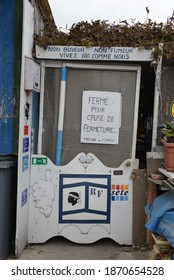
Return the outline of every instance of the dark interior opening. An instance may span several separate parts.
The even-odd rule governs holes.
[[[139,160],[139,168],[141,169],[146,168],[146,152],[151,151],[152,136],[153,116],[154,97],[155,81],[155,73],[154,68],[150,67],[150,62],[142,62],[141,65],[142,69],[141,74],[140,93],[139,102],[138,125],[137,134],[136,154],[136,158],[140,159]]]

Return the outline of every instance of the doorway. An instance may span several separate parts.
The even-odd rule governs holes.
[[[154,99],[155,77],[155,73],[154,68],[151,68],[149,62],[141,62],[141,81],[140,88],[139,107],[138,120],[137,137],[136,152],[136,156],[139,160],[139,168],[141,169],[146,168],[146,152],[152,151],[151,150],[152,137],[153,113]]]
[[[135,132],[137,123],[136,122],[138,108],[139,82],[136,81],[139,79],[141,70],[139,66],[121,65],[114,66],[102,65],[88,65],[83,66],[79,64],[74,66],[67,67],[66,95],[65,102],[64,124],[62,154],[61,165],[66,164],[74,158],[79,152],[83,152],[87,153],[92,152],[102,161],[104,165],[112,167],[119,167],[124,160],[135,157],[134,151],[136,144],[136,136]],[[90,91],[97,91],[118,92],[121,94],[122,102],[122,106],[121,123],[119,133],[119,140],[118,145],[96,144],[86,144],[80,142],[82,106],[82,97],[83,91]],[[61,69],[57,68],[46,68],[45,73],[45,86],[44,109],[44,116],[48,116],[47,117],[43,124],[43,130],[42,153],[51,159],[55,164],[56,137],[59,106],[59,98]],[[52,141],[52,145],[50,147],[50,141]]]

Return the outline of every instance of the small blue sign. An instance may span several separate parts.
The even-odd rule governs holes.
[[[29,150],[29,137],[25,137],[24,139],[23,137],[23,153],[30,151]]]
[[[27,155],[25,156],[23,156],[22,161],[22,170],[23,172],[27,170],[29,167],[29,156]]]
[[[25,189],[22,193],[21,206],[22,207],[27,203],[28,193],[28,189]]]

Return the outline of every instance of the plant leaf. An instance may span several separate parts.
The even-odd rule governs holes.
[[[168,129],[171,129],[174,133],[174,124],[170,123],[172,122],[167,122],[166,120],[165,124],[166,124]]]

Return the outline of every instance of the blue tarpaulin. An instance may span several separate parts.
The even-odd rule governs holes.
[[[169,242],[172,247],[174,247],[174,192],[168,191],[167,192],[163,194],[158,196],[154,201],[154,202],[150,204],[145,207],[145,211],[148,219],[147,223],[145,225],[148,229],[149,230],[162,236]]]

